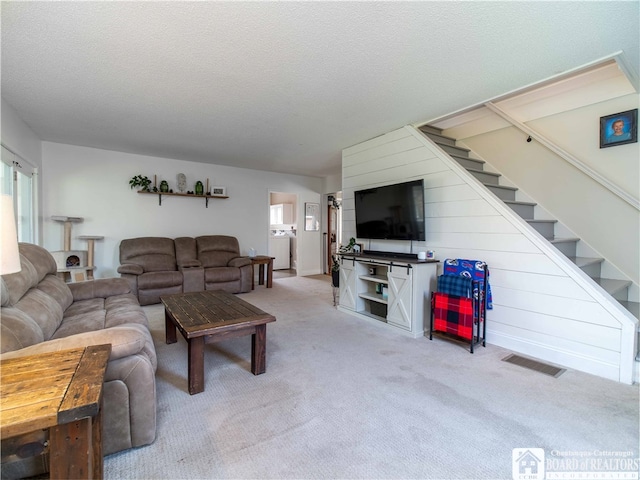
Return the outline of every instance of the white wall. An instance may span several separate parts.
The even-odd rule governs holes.
[[[322,179],[190,162],[46,142],[42,142],[43,186],[44,247],[51,251],[63,248],[63,224],[50,220],[53,215],[84,217],[84,222],[72,226],[72,248],[84,249],[86,245],[75,237],[82,235],[103,235],[105,240],[96,242],[95,260],[97,278],[117,276],[119,242],[125,238],[144,236],[165,236],[169,237],[225,234],[238,237],[242,254],[253,248],[266,255],[269,229],[269,191],[289,192],[298,194],[298,224],[304,224],[299,212],[304,212],[304,202],[320,202]],[[162,197],[162,206],[158,206],[158,196],[138,194],[128,186],[129,179],[135,175],[157,176],[157,183],[166,179],[175,190],[177,173],[185,173],[191,191],[196,180],[208,180],[210,185],[226,186],[229,199],[210,199],[208,209],[203,198]],[[322,232],[298,231],[298,275],[322,273]]]
[[[412,127],[405,127],[343,151],[343,217],[344,239],[355,235],[354,191],[369,187],[420,178],[425,182],[426,243],[414,242],[413,250],[435,249],[437,259],[454,258],[480,259],[487,262],[490,267],[494,309],[488,312],[487,333],[488,343],[569,367],[620,381],[631,383],[635,350],[635,321],[614,301],[608,298],[577,268],[458,164]],[[410,252],[410,242],[371,242],[370,249]]]

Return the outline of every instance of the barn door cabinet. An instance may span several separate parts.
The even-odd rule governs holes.
[[[437,275],[437,260],[424,261],[361,255],[343,255],[341,260],[340,279],[340,302],[338,308],[342,311],[359,317],[384,323],[416,338],[424,335],[428,324],[431,289],[436,287]]]

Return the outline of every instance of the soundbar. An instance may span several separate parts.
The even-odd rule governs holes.
[[[367,250],[363,250],[363,255],[370,256],[378,257],[395,258],[413,260],[417,260],[417,254],[409,253],[404,253],[383,251]]]

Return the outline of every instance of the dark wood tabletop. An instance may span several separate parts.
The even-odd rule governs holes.
[[[220,290],[208,291],[162,296],[161,300],[165,307],[166,312],[172,316],[176,326],[185,339],[208,335],[212,331],[221,332],[227,330],[231,331],[239,326],[243,327],[273,322],[277,319],[274,316],[265,312],[236,296]]]

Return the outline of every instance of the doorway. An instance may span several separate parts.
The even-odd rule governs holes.
[[[295,276],[297,269],[297,209],[298,199],[297,194],[282,192],[270,192],[269,197],[269,227],[268,250],[270,256],[275,257],[274,262],[274,277],[291,276]]]

